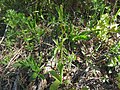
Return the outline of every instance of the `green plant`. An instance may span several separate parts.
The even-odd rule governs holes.
[[[56,61],[55,61],[57,65],[57,68],[60,74],[61,75],[57,74],[57,72],[53,70],[54,71],[50,71],[50,73],[55,79],[55,81],[53,83],[52,85],[51,83],[50,90],[57,90],[57,88],[58,88],[61,83],[62,85],[63,73],[63,69],[65,68],[63,68],[66,62],[64,56],[65,58],[65,53],[67,53],[67,51],[64,46],[64,43],[67,38],[59,38],[59,40],[55,41],[54,39],[54,42],[56,45],[54,52],[54,56],[56,57],[54,57]],[[60,43],[58,42],[60,39]]]
[[[16,41],[21,42],[25,42],[26,44],[26,46],[25,47],[29,50],[33,50],[33,49],[35,45],[35,44],[39,44],[40,42],[40,37],[44,34],[44,30],[43,29],[38,27],[36,23],[36,20],[32,18],[34,17],[29,16],[31,17],[24,17],[26,16],[22,13],[18,13],[13,10],[8,10],[6,14],[5,20],[6,24],[8,24],[11,28],[10,27],[7,33],[7,42],[12,42],[10,43],[14,42],[18,42]],[[7,45],[9,45],[8,43]]]
[[[20,61],[15,64],[17,65],[13,65],[23,69],[27,69],[28,73],[29,77],[30,75],[30,80],[35,80],[37,77],[43,79],[45,78],[43,74],[40,74],[40,73],[43,68],[42,64],[41,66],[42,60],[40,60],[38,64],[31,55],[30,57],[29,55],[29,57],[26,58],[28,59]],[[40,59],[42,59],[41,57]]]
[[[114,16],[111,20],[111,18],[109,14],[108,13],[101,15],[101,17],[97,24],[98,25],[93,26],[95,27],[91,29],[96,33],[97,37],[103,41],[107,42],[108,40],[111,36],[110,34],[112,33],[116,33],[119,32],[118,24],[114,22],[117,18],[117,16],[119,16],[120,9],[119,11],[118,9],[118,11]]]
[[[92,11],[90,14],[89,19],[90,17],[90,21],[88,22],[90,26],[91,29],[97,22],[99,20],[100,16],[104,14],[105,10],[109,10],[107,9],[110,8],[106,6],[104,2],[104,0],[93,0],[91,1],[92,5],[91,11]],[[107,12],[108,12],[109,11],[107,11]]]
[[[119,72],[116,78],[118,82],[117,84],[119,89],[120,89],[120,74]]]
[[[55,79],[55,80],[51,86],[51,90],[53,90],[53,88],[54,87],[56,86],[56,89],[54,89],[55,90],[59,87],[60,84],[62,84],[63,71],[62,73],[63,69],[64,70],[63,66],[65,67],[69,66],[68,67],[70,71],[72,61],[76,59],[75,55],[74,53],[70,54],[69,53],[65,46],[65,45],[67,42],[68,41],[74,43],[80,40],[88,40],[90,39],[89,34],[92,32],[88,31],[79,32],[79,28],[75,28],[74,25],[70,24],[65,20],[63,16],[64,16],[63,6],[61,4],[59,8],[57,7],[56,9],[58,13],[58,20],[56,22],[55,19],[52,21],[55,22],[59,23],[57,24],[58,26],[57,28],[59,31],[60,32],[57,37],[59,37],[55,40],[54,38],[53,40],[55,44],[54,52],[54,56],[55,60],[57,66],[56,66],[58,70],[58,72],[53,70],[53,71],[50,72],[51,74]],[[56,73],[58,73],[59,71],[60,75]],[[53,24],[55,23],[50,23]]]
[[[50,89],[51,90],[58,90],[56,89],[60,86],[59,85],[63,83],[63,72],[66,60],[65,62],[65,55],[66,57],[65,52],[67,55],[67,51],[65,47],[64,48],[64,44],[67,39],[66,34],[66,30],[65,26],[66,24],[64,22],[63,11],[63,7],[61,4],[59,8],[58,6],[56,9],[58,13],[58,16],[59,28],[57,29],[61,30],[61,35],[57,37],[59,38],[57,40],[53,40],[55,44],[54,55],[54,57],[56,61],[55,61],[57,65],[58,72],[54,70],[50,71],[50,74],[54,77],[55,81],[51,84]],[[58,74],[59,73],[61,74]]]
[[[50,88],[50,90],[57,90],[59,86],[59,85],[63,83],[63,69],[64,65],[63,64],[59,62],[57,68],[60,74],[57,74],[56,71],[52,70],[51,72],[50,70],[50,73],[53,77],[55,80],[51,85]]]
[[[111,47],[110,53],[112,53],[108,56],[110,59],[110,60],[108,64],[108,66],[112,67],[116,67],[116,66],[120,65],[120,50],[119,52],[120,45],[120,41],[118,40],[116,44]]]
[[[95,28],[92,28],[92,30],[94,34],[99,39],[102,44],[99,44],[97,49],[96,49],[97,51],[101,49],[99,48],[102,47],[103,42],[106,46],[107,49],[108,47],[108,51],[107,51],[104,53],[105,59],[102,60],[106,60],[107,64],[106,62],[106,66],[114,68],[119,65],[120,61],[119,56],[120,58],[119,51],[120,46],[119,44],[119,40],[117,34],[119,34],[119,24],[116,22],[114,21],[117,21],[118,18],[116,17],[120,15],[119,14],[120,10],[118,10],[116,14],[111,18],[110,14],[106,13],[106,14],[101,15],[101,17],[97,24],[93,27]],[[115,37],[117,38],[113,40],[113,37]],[[108,70],[108,71],[112,71],[110,70],[112,69]]]

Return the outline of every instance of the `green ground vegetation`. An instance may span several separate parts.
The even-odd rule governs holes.
[[[0,0],[0,90],[90,90],[120,90],[120,28],[120,0]]]

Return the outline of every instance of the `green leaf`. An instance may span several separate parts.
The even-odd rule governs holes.
[[[86,35],[78,35],[73,38],[72,39],[73,41],[82,40],[89,40],[89,37]]]
[[[57,45],[58,45],[58,40],[54,40],[53,38],[53,42]]]
[[[80,35],[88,35],[93,32],[91,31],[83,31],[85,32],[81,32]]]
[[[62,46],[63,44],[67,39],[68,38],[63,38],[62,41]]]
[[[118,17],[116,16],[120,16],[120,8],[115,15],[115,19]]]
[[[56,8],[59,18],[60,21],[63,21],[63,6],[61,4],[60,7],[56,7]]]
[[[87,90],[89,89],[85,86],[84,88],[83,86],[81,90]]]
[[[39,74],[34,72],[31,77],[32,79],[36,79],[36,78],[38,75]]]
[[[63,71],[63,66],[65,66],[61,63],[58,63],[58,67],[60,74],[60,82],[62,83]]]
[[[50,87],[50,90],[57,90],[60,84],[60,81],[57,80],[53,82]]]
[[[54,51],[54,55],[55,57],[59,49],[58,47],[57,48],[56,47]]]
[[[61,79],[59,75],[53,70],[51,71],[50,72],[50,73],[53,77],[54,78],[59,81],[61,81]]]
[[[39,74],[38,77],[38,78],[45,79],[44,75],[43,74]]]

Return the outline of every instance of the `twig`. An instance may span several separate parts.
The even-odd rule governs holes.
[[[112,16],[115,12],[115,11],[117,4],[118,0],[116,0],[112,10]]]
[[[18,86],[19,76],[19,71],[18,73],[17,71],[16,76],[13,86],[12,90],[17,90]]]
[[[0,41],[0,46],[1,44],[5,38],[7,30],[8,30],[8,25],[6,25],[6,28],[3,36],[1,40]]]
[[[15,53],[15,54],[10,60],[8,64],[4,70],[2,74],[3,76],[4,73],[14,60],[15,60],[19,57],[20,53],[21,49],[22,51],[23,46],[16,52]]]

